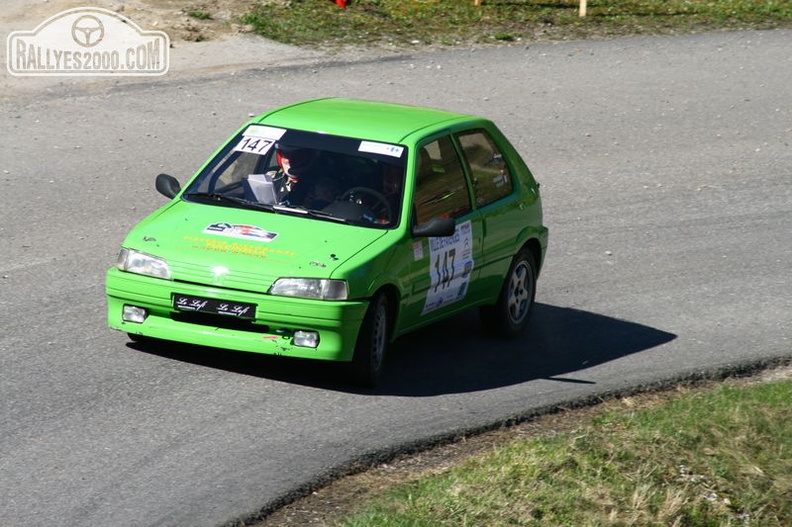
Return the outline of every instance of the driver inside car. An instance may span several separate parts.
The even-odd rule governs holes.
[[[279,171],[283,176],[283,190],[289,193],[283,203],[293,206],[300,206],[311,209],[320,209],[333,201],[337,193],[337,186],[331,178],[322,175],[319,151],[314,149],[278,145],[276,155]]]

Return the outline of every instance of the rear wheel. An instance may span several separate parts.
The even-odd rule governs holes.
[[[501,290],[498,300],[494,305],[481,307],[479,312],[481,321],[486,331],[497,336],[514,337],[522,333],[527,326],[534,303],[536,286],[536,265],[532,253],[526,249],[522,249],[514,258]]]
[[[373,387],[382,375],[383,368],[389,340],[389,306],[385,294],[379,293],[373,298],[363,321],[356,345],[352,363],[352,371],[353,381],[357,384],[369,387]]]

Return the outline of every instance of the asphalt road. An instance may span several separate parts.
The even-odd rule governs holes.
[[[792,220],[792,30],[533,45],[452,51],[359,63],[275,68],[209,77],[178,77],[137,84],[55,85],[44,91],[5,95],[0,107],[0,520],[0,525],[214,525],[251,514],[357,460],[582,399],[754,363],[790,359]],[[483,337],[475,313],[466,314],[397,341],[383,385],[375,392],[357,391],[336,379],[336,368],[170,344],[141,348],[105,327],[104,272],[113,263],[125,231],[165,201],[153,188],[153,175],[167,171],[184,182],[217,145],[251,114],[309,97],[334,95],[397,101],[486,115],[498,121],[541,181],[551,244],[530,330],[520,341],[496,341]]]

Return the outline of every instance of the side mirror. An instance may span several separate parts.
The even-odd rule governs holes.
[[[175,197],[181,190],[179,182],[172,176],[167,174],[161,173],[155,178],[155,186],[158,192],[171,199]]]
[[[446,218],[436,217],[423,224],[412,227],[412,233],[414,237],[445,237],[453,235],[455,231],[456,225],[454,220],[450,218]]]

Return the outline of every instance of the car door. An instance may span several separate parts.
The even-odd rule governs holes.
[[[480,265],[481,283],[484,292],[496,297],[501,283],[518,248],[516,244],[516,235],[524,228],[525,216],[509,166],[492,134],[483,128],[459,132],[454,136],[460,147],[471,182],[476,210],[480,213],[483,233],[483,241]]]
[[[434,218],[453,218],[457,226],[454,235],[446,237],[412,238],[413,261],[409,265],[411,294],[403,312],[405,328],[418,326],[467,308],[476,296],[478,268],[482,247],[483,230],[480,216],[472,206],[470,189],[458,153],[449,134],[419,145],[412,202],[412,221],[414,225],[422,225]]]

